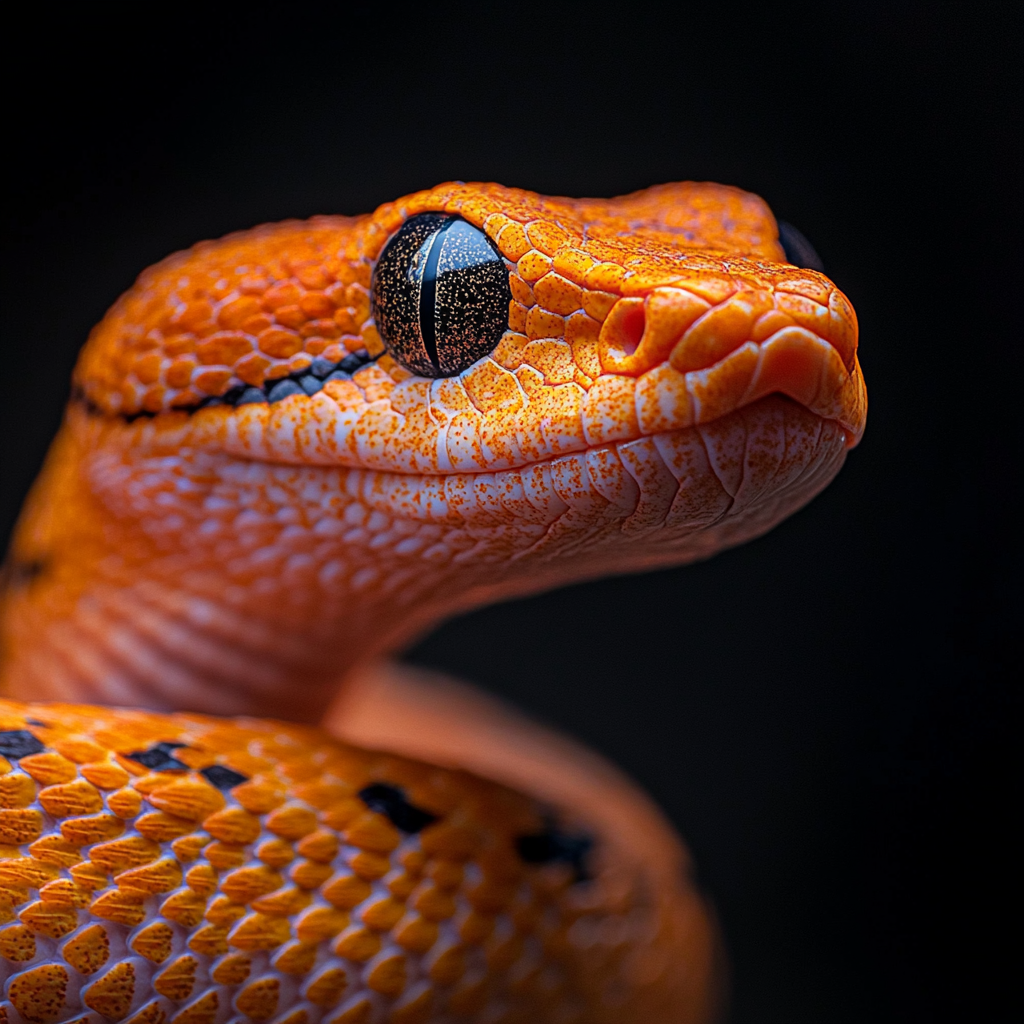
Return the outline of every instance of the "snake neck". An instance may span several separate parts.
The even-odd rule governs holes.
[[[223,714],[260,714],[300,721],[319,721],[344,677],[366,660],[394,650],[456,611],[582,579],[690,561],[763,532],[805,502],[831,479],[845,457],[844,431],[782,398],[770,396],[726,419],[641,440],[563,458],[557,471],[542,464],[502,473],[440,477],[331,466],[273,464],[180,445],[172,434],[147,446],[132,432],[73,407],[22,516],[8,562],[0,631],[3,647],[0,687],[9,695],[32,700],[58,699]]]
[[[430,598],[437,574],[404,572],[391,563],[399,552],[424,547],[430,537],[409,544],[413,531],[345,493],[344,481],[324,470],[275,467],[194,453],[142,455],[98,444],[92,425],[72,415],[54,446],[19,523],[5,569],[0,636],[0,692],[19,699],[76,701],[222,714],[260,714],[297,721],[320,721],[341,681],[354,666],[394,646],[412,630],[426,628],[445,602]]]

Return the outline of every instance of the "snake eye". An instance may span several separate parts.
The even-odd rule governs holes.
[[[783,221],[778,222],[779,239],[789,263],[800,268],[813,270],[824,273],[824,266],[820,257],[805,235],[792,225]]]
[[[507,268],[498,250],[484,233],[458,216],[438,213],[424,213],[408,219],[388,242],[376,266],[371,287],[373,316],[384,344],[393,358],[413,373],[431,378],[453,376],[492,352],[507,328],[511,295]]]

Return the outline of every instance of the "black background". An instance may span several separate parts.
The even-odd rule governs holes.
[[[682,177],[730,182],[756,192],[809,236],[858,311],[871,410],[866,437],[834,484],[810,506],[764,538],[699,566],[582,586],[469,615],[424,640],[410,657],[473,680],[597,746],[649,788],[685,834],[724,924],[733,970],[733,1019],[738,1022],[1008,1020],[1016,918],[1019,794],[1014,778],[1016,683],[1019,461],[1016,435],[1021,344],[1020,17],[1017,3],[733,7],[553,7],[431,7],[414,21],[297,6],[228,8],[183,20],[178,7],[49,8],[6,35],[2,130],[6,157],[2,282],[2,527],[7,532],[58,422],[74,357],[89,328],[143,267],[177,248],[262,221],[330,212],[354,213],[449,178],[491,179],[552,194],[611,195]]]

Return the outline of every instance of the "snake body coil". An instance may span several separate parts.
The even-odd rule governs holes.
[[[686,876],[686,855],[644,795],[596,757],[473,696],[378,660],[444,616],[479,603],[612,572],[685,562],[762,533],[825,487],[863,431],[866,405],[852,306],[821,272],[788,264],[772,214],[759,198],[724,186],[677,183],[608,201],[555,199],[493,185],[448,184],[380,207],[372,216],[274,224],[194,247],[146,271],[94,331],[79,360],[68,416],[18,526],[5,575],[0,743],[0,1023],[125,1022],[132,1024],[410,1024],[430,1022],[629,1024],[709,1020],[716,1002],[715,929]],[[320,722],[342,680],[327,731],[297,722]]]

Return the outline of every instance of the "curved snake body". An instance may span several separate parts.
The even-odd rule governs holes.
[[[680,183],[608,201],[555,199],[493,185],[448,184],[380,207],[372,216],[274,224],[198,246],[147,270],[94,331],[76,367],[74,400],[13,540],[2,624],[4,701],[0,702],[0,1021],[158,1024],[578,1021],[582,1024],[707,1020],[715,1007],[714,928],[685,875],[685,854],[641,793],[593,756],[470,695],[391,669],[377,659],[457,609],[590,576],[684,562],[762,533],[825,487],[864,428],[866,400],[851,304],[823,274],[786,264],[773,215],[759,198],[724,186]],[[492,352],[455,376],[429,379],[407,371],[385,347],[371,313],[371,275],[386,242],[412,215],[452,213],[485,233],[509,270],[509,325]],[[348,680],[325,733],[310,726],[211,713],[319,722],[343,677]]]

